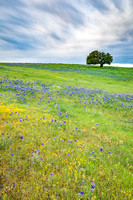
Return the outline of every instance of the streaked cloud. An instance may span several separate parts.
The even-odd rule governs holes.
[[[0,61],[15,62],[53,62],[76,63],[85,63],[86,57],[90,52],[96,49],[111,53],[114,58],[114,62],[125,63],[133,63],[133,1],[131,0],[83,0],[79,1],[75,0],[70,1],[64,0],[15,0],[11,2],[10,0],[0,0],[0,50]]]

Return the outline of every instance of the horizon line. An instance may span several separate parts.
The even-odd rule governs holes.
[[[11,64],[16,63],[14,64],[20,63],[25,64],[23,63],[28,64],[35,64],[33,63],[38,64],[36,63],[40,64],[38,63],[42,64],[46,64],[44,63],[49,64],[70,64],[77,65],[75,64],[80,65],[88,65],[84,63],[61,63],[63,62],[60,63],[56,62],[58,63],[52,62],[16,62],[18,61],[14,62],[8,62],[4,61],[6,62],[0,62],[0,64],[4,64],[8,63],[6,64],[11,63]],[[133,63],[111,63],[110,65],[106,64],[102,67],[104,67],[104,66],[119,67],[133,68]],[[94,66],[98,66],[100,65],[96,65]],[[92,65],[94,64],[89,64]]]

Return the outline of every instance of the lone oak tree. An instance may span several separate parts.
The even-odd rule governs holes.
[[[92,52],[87,56],[86,61],[87,64],[100,64],[100,67],[103,67],[104,64],[109,64],[110,65],[113,60],[113,58],[109,53],[105,54],[106,53],[102,52],[96,50]]]

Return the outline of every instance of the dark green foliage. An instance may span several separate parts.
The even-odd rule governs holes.
[[[106,53],[95,50],[95,51],[92,52],[87,56],[86,61],[87,64],[100,64],[100,67],[103,67],[104,64],[109,64],[110,65],[113,60],[113,58],[108,52],[106,55]]]

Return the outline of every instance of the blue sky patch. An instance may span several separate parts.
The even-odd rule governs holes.
[[[108,52],[114,57],[113,62],[118,63],[133,63],[133,9],[133,0],[110,0],[106,1],[102,0],[80,0],[82,1],[74,0],[70,1],[66,0],[51,0],[47,1],[37,0],[15,0],[11,2],[10,0],[0,0],[0,56],[1,62],[49,62],[86,64],[86,57],[91,51],[96,50]]]

